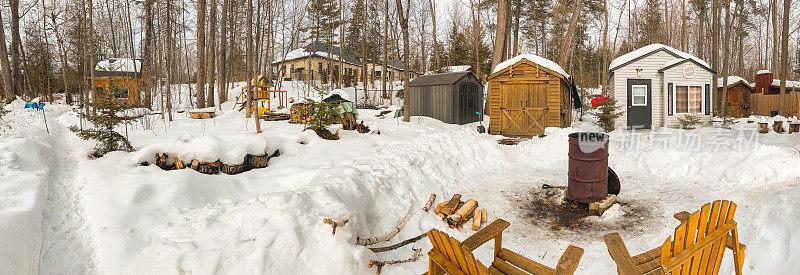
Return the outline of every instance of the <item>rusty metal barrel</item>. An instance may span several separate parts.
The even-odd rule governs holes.
[[[568,175],[567,198],[571,200],[583,203],[589,203],[602,200],[608,195],[608,147],[609,137],[607,134],[594,132],[577,132],[569,135],[569,152]]]

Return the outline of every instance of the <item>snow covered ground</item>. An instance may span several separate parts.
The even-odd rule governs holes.
[[[432,247],[427,239],[394,251],[377,253],[353,244],[356,238],[381,235],[422,206],[431,192],[437,194],[437,203],[457,193],[476,200],[487,209],[490,221],[500,217],[512,223],[503,236],[503,246],[552,267],[569,243],[586,249],[578,269],[578,274],[613,274],[617,270],[601,238],[605,234],[619,231],[632,254],[658,247],[678,223],[672,216],[675,212],[697,210],[703,203],[725,198],[739,204],[735,218],[739,225],[740,241],[746,245],[745,274],[797,274],[796,262],[800,261],[800,150],[800,134],[754,134],[755,124],[740,120],[733,130],[710,128],[689,131],[672,129],[658,132],[612,132],[610,164],[623,182],[619,202],[602,217],[587,218],[577,227],[555,227],[548,222],[534,219],[532,203],[543,198],[561,198],[559,194],[541,189],[542,184],[567,185],[567,135],[573,131],[598,129],[591,123],[578,123],[571,129],[548,129],[548,136],[526,140],[512,146],[497,144],[499,137],[475,132],[476,123],[460,126],[418,116],[406,123],[393,118],[377,119],[378,110],[359,110],[361,119],[376,133],[366,134],[340,130],[341,140],[325,141],[298,125],[284,121],[262,122],[263,134],[255,134],[254,123],[227,102],[213,119],[195,120],[177,112],[170,123],[153,114],[148,130],[141,123],[128,126],[127,133],[138,152],[113,152],[95,160],[85,158],[93,144],[77,138],[65,128],[79,123],[77,114],[67,106],[56,104],[46,107],[47,130],[40,113],[13,103],[3,121],[11,126],[0,135],[0,243],[0,274],[66,273],[137,274],[374,274],[366,265],[373,259],[389,260],[409,258],[412,246],[427,251]],[[171,171],[137,164],[157,151],[178,151],[194,158],[235,160],[247,152],[279,149],[282,155],[269,160],[269,167],[234,175],[203,175],[190,169]],[[388,245],[436,228],[462,240],[474,233],[471,229],[452,230],[433,213],[418,212]],[[387,266],[382,271],[387,274],[420,274],[428,268],[425,253],[419,262]],[[330,226],[322,223],[323,218],[351,219],[332,236]],[[476,251],[480,261],[489,264],[492,245],[488,243]],[[721,274],[733,273],[731,254],[727,253]]]

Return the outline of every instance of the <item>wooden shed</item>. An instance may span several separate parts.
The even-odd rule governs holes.
[[[510,136],[534,136],[543,134],[546,127],[568,127],[571,122],[571,99],[570,95],[571,85],[568,76],[560,66],[551,61],[535,55],[521,55],[505,61],[497,65],[493,73],[488,77],[489,87],[489,107],[490,122],[489,133]]]
[[[459,124],[471,123],[481,120],[481,108],[483,100],[483,86],[477,78],[471,73],[467,71],[463,72],[448,73],[420,76],[411,81],[408,96],[411,115],[420,116],[425,116],[441,120],[446,123]]]
[[[136,105],[140,100],[138,88],[140,86],[142,66],[141,60],[137,59],[116,58],[100,61],[95,68],[94,92],[93,99],[98,99],[97,93],[101,92],[105,93],[110,91],[111,86],[116,86],[113,93],[108,96],[118,102],[130,105]]]
[[[734,117],[747,117],[751,115],[750,101],[751,95],[754,91],[754,87],[750,85],[747,81],[740,77],[736,76],[728,76],[728,83],[726,101],[730,115]],[[718,101],[722,99],[722,95],[723,87],[722,78],[719,78],[717,82],[718,88],[715,97],[715,101]]]

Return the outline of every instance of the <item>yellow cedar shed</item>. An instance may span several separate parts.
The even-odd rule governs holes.
[[[487,78],[489,85],[488,114],[490,118],[489,133],[510,136],[530,137],[543,134],[546,127],[570,127],[572,100],[570,96],[571,86],[568,76],[560,66],[549,60],[533,55],[521,55],[503,62],[495,68],[503,68],[496,71]]]

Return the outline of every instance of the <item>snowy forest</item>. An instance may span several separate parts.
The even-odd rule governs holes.
[[[5,0],[0,7],[0,274],[667,274],[800,274],[800,14],[800,2],[787,0]]]
[[[340,1],[333,0],[217,1],[209,0],[187,1],[44,0],[40,1],[8,1],[2,5],[3,28],[0,50],[3,65],[4,93],[7,103],[16,95],[52,99],[52,93],[66,93],[68,102],[84,100],[81,83],[92,76],[89,64],[111,57],[142,58],[146,85],[154,86],[155,79],[167,79],[171,83],[214,83],[247,77],[247,39],[252,39],[253,70],[257,76],[271,70],[272,61],[311,41],[323,41],[363,55],[372,60],[399,59],[420,72],[435,71],[443,66],[471,65],[482,79],[490,73],[498,38],[497,27],[507,28],[508,38],[502,37],[508,57],[529,52],[554,60],[574,76],[582,88],[602,86],[608,62],[618,55],[648,44],[662,43],[710,61],[714,70],[727,75],[752,75],[762,68],[796,80],[800,48],[800,21],[794,20],[800,12],[791,2],[774,0],[702,1],[645,0],[641,1],[515,1],[370,0]],[[221,100],[198,96],[197,107],[213,106]],[[142,103],[151,108],[151,88]]]

